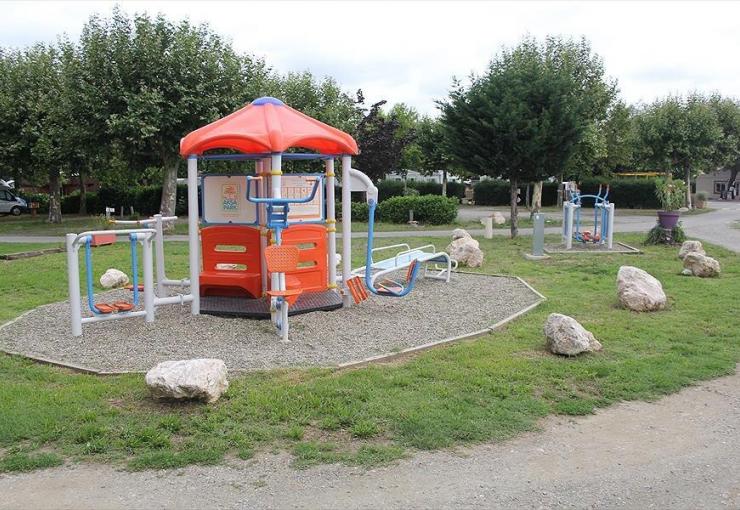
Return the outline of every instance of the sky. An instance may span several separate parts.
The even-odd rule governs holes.
[[[454,76],[465,79],[472,72],[480,72],[501,48],[516,45],[526,34],[541,39],[550,34],[589,39],[595,52],[603,58],[608,76],[617,79],[622,96],[628,103],[649,102],[669,94],[684,94],[696,90],[740,97],[740,2],[556,2],[469,2],[465,1],[365,2],[204,2],[121,2],[116,3],[126,12],[162,13],[174,21],[184,18],[196,23],[206,22],[241,51],[264,57],[267,63],[280,72],[309,70],[317,76],[333,76],[348,93],[361,88],[369,102],[385,98],[390,103],[403,102],[426,114],[436,114],[435,101],[446,97]],[[0,26],[0,46],[22,47],[38,41],[53,42],[63,32],[75,40],[91,13],[109,16],[116,2],[90,1],[86,2],[4,2]]]

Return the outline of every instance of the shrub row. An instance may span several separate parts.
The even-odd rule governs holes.
[[[653,180],[620,179],[616,178],[607,181],[596,178],[588,178],[579,183],[582,194],[597,194],[599,185],[610,184],[609,201],[615,204],[617,208],[643,208],[650,209],[660,207],[655,192],[655,184]],[[509,181],[499,180],[482,180],[474,186],[474,198],[476,205],[495,206],[507,206],[510,202]],[[558,184],[553,182],[544,182],[543,187],[542,206],[553,206],[557,204],[557,198]],[[520,196],[522,205],[526,197],[522,186]],[[590,200],[585,204],[590,205]]]
[[[379,203],[387,199],[396,196],[404,196],[404,181],[387,179],[379,182],[377,185],[379,193]],[[406,187],[416,191],[420,195],[442,195],[442,184],[430,181],[420,181],[410,180],[406,182]],[[457,182],[447,182],[447,196],[462,199],[464,196],[464,184]]]
[[[409,211],[414,210],[414,219],[423,224],[444,224],[454,222],[457,216],[458,208],[458,199],[433,195],[414,195],[412,196],[396,196],[379,203],[375,213],[375,220],[393,223],[406,223],[409,218]],[[365,202],[352,202],[351,210],[352,216],[352,221],[367,222],[369,218],[369,205]],[[341,203],[337,202],[335,207],[337,219],[341,221]]]

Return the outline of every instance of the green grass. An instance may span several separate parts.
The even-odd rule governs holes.
[[[698,381],[731,373],[740,358],[740,342],[735,325],[740,263],[736,254],[708,245],[708,252],[722,263],[723,273],[717,280],[682,277],[675,247],[643,247],[643,255],[563,255],[537,263],[525,261],[521,254],[530,248],[531,238],[480,240],[487,259],[481,271],[520,275],[549,298],[544,304],[496,333],[468,342],[432,350],[406,360],[349,371],[311,370],[277,370],[234,377],[226,395],[216,404],[159,404],[150,399],[141,376],[96,377],[36,364],[21,358],[0,355],[0,471],[30,470],[58,464],[61,459],[108,462],[134,469],[170,468],[192,464],[214,464],[225,458],[249,458],[260,450],[281,449],[292,451],[297,467],[332,461],[364,466],[387,463],[419,449],[434,449],[485,441],[499,441],[536,428],[540,419],[550,414],[581,415],[623,400],[652,400]],[[0,320],[9,319],[38,304],[65,299],[64,253],[36,259],[0,262],[0,293],[11,297],[0,310]],[[617,307],[614,277],[620,264],[637,265],[660,278],[669,297],[668,310],[646,314],[635,314]],[[549,312],[568,313],[583,323],[604,344],[604,351],[568,359],[547,354],[541,327]],[[127,265],[127,247],[121,244],[95,250],[97,268]],[[185,276],[185,243],[167,243],[168,270],[173,277]],[[448,239],[418,238],[412,244],[435,243],[443,247]],[[356,239],[354,262],[359,263],[365,242]],[[619,240],[639,246],[641,236],[619,236]],[[393,244],[399,239],[381,239],[378,244]]]
[[[62,243],[0,243],[0,254],[4,255],[5,254],[18,253],[30,251],[46,249],[58,247],[63,247]]]

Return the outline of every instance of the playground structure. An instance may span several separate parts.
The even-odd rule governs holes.
[[[604,187],[600,185],[596,195],[581,194],[575,182],[564,183],[567,200],[563,202],[563,224],[562,237],[566,249],[571,249],[573,240],[583,243],[592,243],[604,246],[611,251],[613,247],[613,232],[615,205],[608,200],[609,186]],[[594,199],[594,224],[593,231],[582,230],[581,213],[584,199]]]
[[[80,335],[83,323],[130,317],[143,316],[147,322],[154,322],[156,307],[166,304],[189,304],[191,314],[232,315],[255,318],[271,318],[281,339],[288,341],[288,316],[312,311],[348,308],[364,299],[358,290],[359,274],[351,269],[351,192],[363,192],[373,211],[377,200],[377,189],[366,175],[352,168],[352,156],[359,152],[353,137],[296,111],[275,98],[264,97],[227,116],[188,134],[180,142],[180,155],[187,159],[189,279],[171,280],[165,276],[162,222],[174,219],[157,217],[139,222],[114,222],[122,225],[135,224],[149,228],[87,232],[67,235],[68,264],[73,335]],[[128,235],[143,247],[143,311],[135,311],[140,289],[137,280],[133,286],[135,304],[101,309],[92,302],[92,250],[102,235]],[[373,217],[371,213],[366,267],[373,269],[363,274],[369,292],[382,296],[401,297],[409,293],[423,264],[424,275],[449,281],[452,263],[446,254],[409,249],[385,261],[372,261]],[[342,272],[337,274],[335,190],[335,160],[341,163],[342,241]],[[198,161],[229,161],[238,166],[252,162],[255,173],[213,174],[198,175]],[[81,246],[86,246],[88,304],[93,316],[81,318],[79,289],[78,252]],[[283,174],[283,161],[323,161],[324,172]],[[387,274],[409,268],[406,283],[387,280]],[[189,292],[168,296],[168,288],[189,286]],[[136,248],[132,246],[132,273],[137,274]],[[157,289],[155,295],[152,263],[155,258],[157,266]],[[434,263],[437,272],[427,275],[426,263]],[[199,226],[198,189],[200,184],[201,230]],[[288,152],[295,147],[313,152]],[[156,248],[156,258],[152,254],[152,243]]]

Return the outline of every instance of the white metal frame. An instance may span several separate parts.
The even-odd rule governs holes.
[[[573,225],[576,212],[582,206],[569,202],[563,202],[563,223],[562,238],[566,249],[571,249],[573,240]],[[595,207],[600,209],[606,207],[607,209],[607,235],[605,240],[603,235],[601,236],[602,244],[606,244],[608,249],[613,249],[613,243],[615,207],[614,202],[607,205],[596,205]],[[604,226],[602,221],[601,228],[602,234]]]

